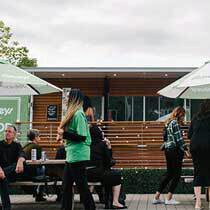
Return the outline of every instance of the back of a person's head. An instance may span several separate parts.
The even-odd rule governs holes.
[[[197,115],[198,119],[202,119],[208,117],[209,117],[210,113],[210,99],[207,99],[203,101],[200,106],[200,109]]]
[[[93,144],[95,144],[101,142],[104,138],[102,129],[96,125],[92,125],[90,128],[90,132],[92,143]]]
[[[84,95],[80,89],[74,88],[75,89],[71,89],[69,93],[68,105],[69,104],[79,104],[83,103],[84,97]]]
[[[32,141],[37,137],[39,136],[39,130],[35,129],[32,129],[28,131],[27,136],[30,141]]]
[[[70,121],[78,109],[82,108],[84,97],[84,96],[80,89],[78,89],[74,88],[76,89],[71,89],[69,93],[68,102],[68,108],[67,110],[64,118],[61,122],[59,127],[62,128],[64,128],[69,121],[70,123]]]
[[[174,108],[168,119],[166,120],[166,124],[170,122],[172,120],[177,120],[179,124],[180,123],[183,123],[180,121],[185,114],[185,109],[181,106],[177,106],[179,107]]]
[[[92,108],[92,106],[90,98],[88,96],[84,96],[83,105],[83,109],[85,113],[88,108]]]

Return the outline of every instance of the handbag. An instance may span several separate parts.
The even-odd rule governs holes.
[[[163,129],[163,141],[165,141],[161,144],[160,149],[162,151],[166,150],[165,149],[165,142],[167,141],[168,137],[167,126],[165,125]]]

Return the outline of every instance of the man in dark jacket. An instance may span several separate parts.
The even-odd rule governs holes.
[[[15,127],[13,126],[7,126],[6,130],[5,131],[5,139],[2,141],[0,141],[0,188],[1,194],[2,206],[0,209],[3,207],[4,210],[11,210],[11,206],[9,194],[9,182],[13,182],[23,173],[24,169],[25,155],[20,144],[19,143],[14,141],[16,137],[16,133],[17,131]]]

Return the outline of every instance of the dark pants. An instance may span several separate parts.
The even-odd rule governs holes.
[[[72,210],[72,201],[73,191],[72,186],[73,188],[73,183],[75,182],[81,196],[83,205],[84,205],[85,209],[86,210],[95,210],[95,206],[94,201],[92,195],[89,190],[87,181],[87,177],[85,165],[85,162],[79,162],[75,163],[66,163],[64,171],[63,188],[62,208],[60,209],[65,210]]]
[[[17,174],[15,171],[16,167],[16,163],[15,163],[10,166],[3,168],[3,170],[5,174],[6,177],[2,180],[1,178],[0,181],[0,186],[1,198],[3,209],[4,210],[10,210],[11,208],[11,204],[9,194],[9,183],[11,182],[15,182],[16,180],[17,179],[25,175],[23,174]]]
[[[168,184],[169,186],[168,192],[173,193],[174,193],[176,187],[177,187],[181,174],[182,166],[182,162],[184,153],[180,150],[176,149],[172,149],[168,150],[166,148],[165,153],[167,165],[167,171],[162,180],[159,187],[158,192],[162,193]]]
[[[121,183],[122,173],[121,175],[121,170],[113,169],[108,169],[106,170],[102,167],[95,167],[97,168],[88,169],[87,172],[88,177],[88,181],[93,182],[102,182],[104,189],[105,194],[104,195],[105,208],[107,208],[107,209],[112,207],[112,187],[115,186],[120,185]],[[99,196],[100,198],[100,195]]]

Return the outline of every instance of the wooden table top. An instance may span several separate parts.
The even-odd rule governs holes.
[[[46,161],[40,160],[26,160],[26,164],[31,165],[64,165],[66,161],[65,159],[60,159],[58,160],[53,159],[49,160],[44,160]]]

